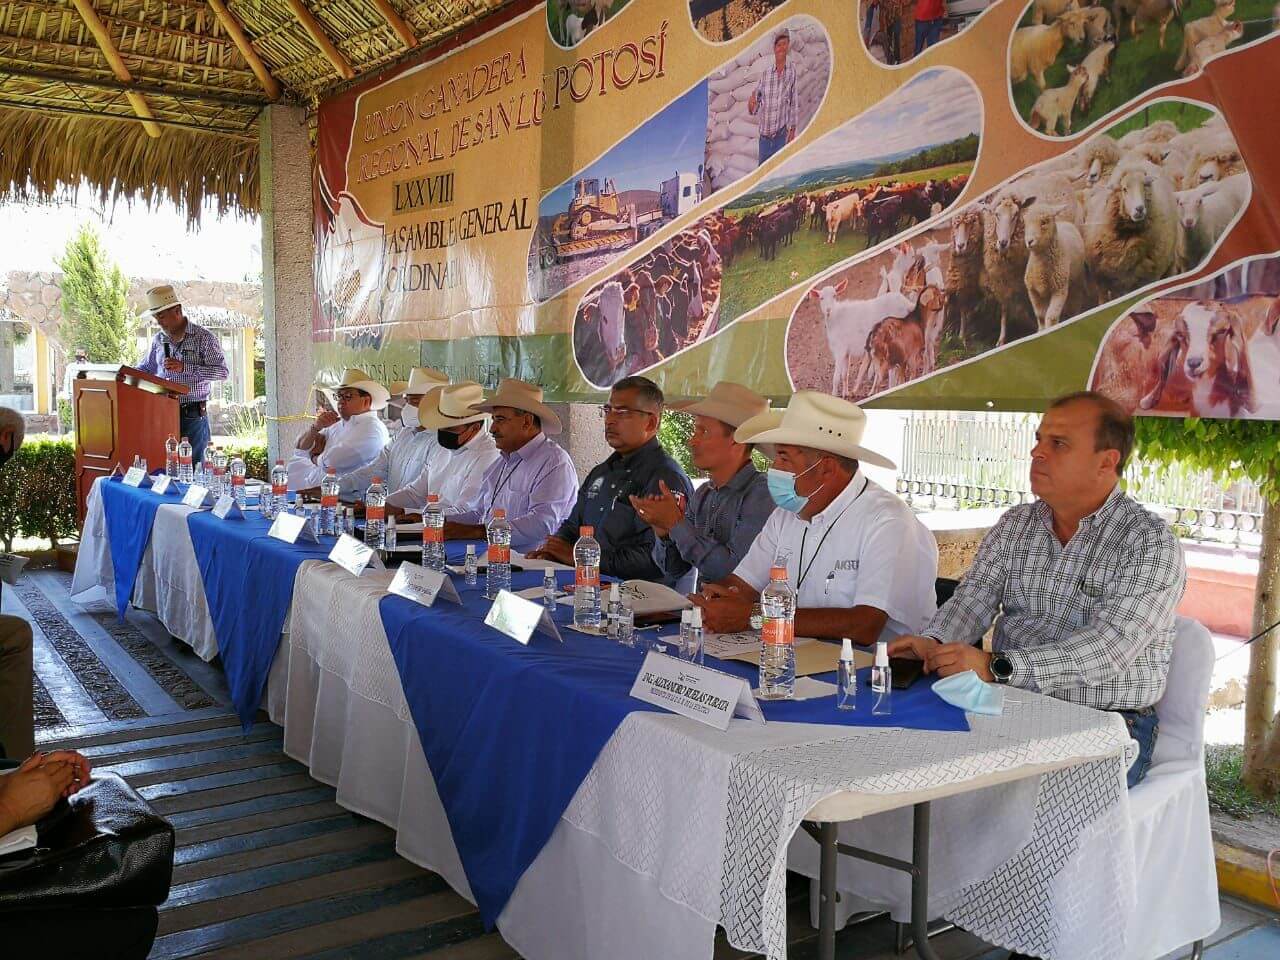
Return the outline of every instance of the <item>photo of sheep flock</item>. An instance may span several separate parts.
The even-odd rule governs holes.
[[[1197,74],[1209,60],[1272,34],[1280,20],[1280,4],[1272,0],[1115,0],[1031,0],[1010,39],[1009,57],[1011,92],[1016,111],[1029,126],[1051,137],[1076,134],[1121,108],[1155,86]]]
[[[1160,281],[1195,269],[1205,261],[1248,204],[1252,186],[1232,134],[1219,113],[1185,101],[1158,100],[1064,155],[1033,167],[926,230],[816,282],[793,312],[786,338],[788,372],[794,388],[822,390],[860,401],[1052,327]]]
[[[626,6],[630,0],[547,0],[546,7],[547,26],[551,37],[560,47],[571,48],[575,46],[594,30],[603,26]]]

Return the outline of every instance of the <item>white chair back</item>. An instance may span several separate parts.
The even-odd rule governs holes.
[[[1176,620],[1176,630],[1166,688],[1156,707],[1160,728],[1153,754],[1153,766],[1171,762],[1188,762],[1198,765],[1202,762],[1204,742],[1204,723],[1215,656],[1211,635],[1203,625],[1192,619],[1179,616]]]

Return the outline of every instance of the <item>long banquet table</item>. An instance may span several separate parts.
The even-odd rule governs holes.
[[[1134,857],[1124,782],[1128,737],[1119,718],[1018,690],[1000,718],[970,716],[967,733],[734,720],[725,733],[681,717],[657,712],[630,712],[606,742],[540,851],[517,882],[495,925],[527,960],[670,957],[706,960],[720,925],[733,945],[781,959],[786,953],[785,870],[819,876],[818,846],[800,827],[803,821],[838,825],[839,841],[905,860],[912,855],[912,806],[932,800],[928,915],[946,916],[992,943],[1046,957],[1125,957],[1125,930],[1135,914]],[[353,577],[332,563],[308,559],[298,567],[285,629],[267,681],[265,706],[285,731],[285,751],[335,788],[339,804],[393,827],[401,855],[440,874],[458,893],[475,900],[423,747],[379,611],[391,573]],[[187,519],[190,509],[171,502],[158,508],[131,597],[207,660],[219,651]],[[910,916],[910,884],[904,874],[843,858],[837,866],[842,912],[878,905],[904,920]],[[101,492],[91,493],[72,592],[85,601],[114,586]],[[486,777],[486,756],[468,757],[476,777]],[[519,810],[493,809],[495,831]]]

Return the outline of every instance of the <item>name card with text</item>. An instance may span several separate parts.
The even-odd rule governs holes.
[[[506,590],[500,590],[484,620],[485,624],[526,646],[535,632],[542,633],[563,642],[558,628],[546,609],[541,604],[526,599]]]
[[[172,479],[169,475],[164,474],[156,477],[153,482],[152,487],[153,492],[159,494],[167,494],[170,490]]]
[[[461,603],[460,597],[450,578],[442,572],[429,570],[416,563],[406,562],[401,564],[388,589],[391,593],[430,608],[438,596],[457,604]]]
[[[347,534],[342,534],[327,558],[358,578],[367,569],[380,570],[384,568],[375,550],[360,540]]]
[[[188,507],[199,508],[203,507],[206,503],[210,496],[208,489],[203,486],[196,484],[192,484],[187,490],[183,498],[182,503]]]
[[[650,651],[645,659],[629,695],[725,731],[734,715],[764,723],[764,716],[746,680],[726,673]]]
[[[146,472],[140,467],[131,467],[125,474],[122,482],[124,485],[137,488],[148,485],[149,478]]]
[[[220,519],[243,519],[243,515],[235,501],[231,495],[224,494],[218,498],[213,508],[212,512],[214,516]]]
[[[291,544],[300,541],[319,542],[311,519],[289,513],[282,512],[277,516],[268,532],[268,536]]]

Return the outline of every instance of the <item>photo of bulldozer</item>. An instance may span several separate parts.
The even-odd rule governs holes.
[[[556,215],[550,225],[549,236],[544,233],[540,247],[540,261],[544,269],[568,260],[626,249],[637,242],[639,225],[634,204],[621,204],[613,179],[605,178],[602,190],[599,178],[581,178],[574,182],[574,193],[567,211]]]

